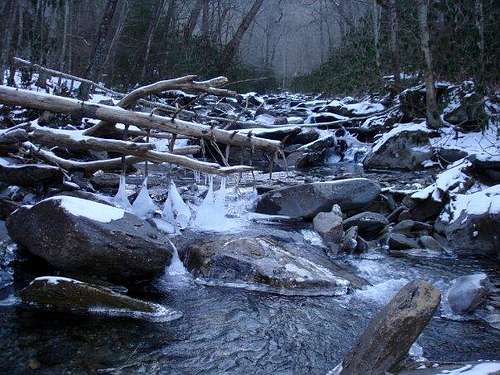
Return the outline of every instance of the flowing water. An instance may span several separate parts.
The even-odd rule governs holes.
[[[496,264],[480,261],[439,258],[402,259],[388,256],[383,248],[375,248],[360,256],[345,256],[339,261],[351,266],[372,285],[342,297],[285,296],[237,288],[201,286],[185,269],[175,248],[173,260],[163,277],[152,285],[129,291],[133,296],[161,304],[183,313],[183,318],[170,322],[154,322],[146,320],[46,313],[21,309],[13,291],[25,285],[34,277],[43,274],[43,270],[29,268],[30,261],[12,245],[2,225],[0,235],[4,239],[0,253],[0,361],[3,373],[24,373],[29,365],[38,364],[40,374],[67,373],[217,374],[222,373],[247,374],[323,374],[335,367],[363,331],[372,316],[405,283],[416,278],[427,279],[446,293],[452,279],[473,272],[499,273]],[[500,358],[500,333],[478,319],[461,320],[453,319],[444,302],[417,342],[425,357],[434,361],[465,361]],[[282,224],[247,213],[247,207],[255,196],[253,190],[242,191],[238,198],[230,188],[226,189],[226,181],[219,181],[219,189],[214,192],[214,182],[210,179],[207,193],[197,212],[194,226],[236,232],[246,226],[256,233],[269,234],[287,232],[291,241],[306,242],[321,248],[322,244],[309,223]],[[172,200],[170,206],[183,207],[171,186]],[[226,211],[230,219],[219,213]]]

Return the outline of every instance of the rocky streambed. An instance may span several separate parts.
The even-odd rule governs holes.
[[[104,172],[61,175],[61,169],[2,157],[0,167],[2,181],[0,247],[0,362],[7,373],[142,373],[146,374],[213,373],[344,374],[392,372],[426,374],[480,367],[497,372],[500,356],[500,281],[498,267],[500,205],[498,144],[495,140],[496,103],[488,98],[490,127],[479,131],[460,99],[462,86],[447,86],[449,100],[442,116],[447,125],[438,132],[428,129],[418,113],[422,92],[418,87],[406,90],[397,98],[346,98],[331,101],[308,98],[304,96],[247,94],[245,111],[238,102],[205,102],[197,110],[206,111],[229,107],[263,126],[248,131],[285,143],[284,157],[271,164],[262,153],[228,150],[227,160],[244,159],[270,171],[240,177],[214,178],[162,165],[150,165],[146,182],[143,163],[126,176]]]

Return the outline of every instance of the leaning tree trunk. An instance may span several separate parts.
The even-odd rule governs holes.
[[[255,1],[249,11],[245,15],[236,32],[232,38],[229,42],[225,47],[223,51],[219,66],[222,70],[223,69],[230,65],[239,47],[241,41],[245,33],[248,29],[252,22],[255,18],[262,5],[264,0],[255,0]]]
[[[162,13],[164,9],[166,4],[166,0],[159,0],[152,20],[148,28],[145,47],[144,58],[142,66],[140,78],[143,83],[146,77],[147,66],[149,62],[149,57],[151,50],[151,46],[154,34],[157,28]]]
[[[87,67],[85,77],[91,80],[98,81],[102,70],[102,66],[105,58],[106,43],[106,39],[110,29],[118,0],[107,0],[103,17],[100,24],[92,52],[89,59],[89,63]]]
[[[436,92],[434,85],[434,77],[432,61],[432,56],[429,43],[430,41],[430,35],[428,23],[428,0],[417,0],[419,24],[421,43],[421,48],[424,55],[425,63],[426,66],[425,71],[426,99],[426,114],[428,127],[435,129],[439,129],[441,126],[441,122],[438,110]]]
[[[189,16],[188,21],[184,29],[184,40],[185,42],[190,38],[193,33],[197,23],[201,10],[202,10],[203,0],[197,0],[197,1]]]
[[[480,60],[479,62],[480,66],[479,77],[478,81],[480,90],[483,91],[485,82],[485,47],[484,24],[484,17],[483,0],[475,0],[475,18],[476,26],[478,33],[478,47],[480,56]]]
[[[388,5],[389,9],[390,25],[390,43],[391,49],[395,91],[399,92],[401,88],[401,79],[400,54],[399,31],[399,25],[397,4],[397,0],[389,0]]]
[[[378,0],[373,0],[372,9],[373,34],[374,47],[375,53],[375,60],[378,74],[380,79],[382,76],[381,60],[380,45],[380,28],[381,8],[377,1]]]

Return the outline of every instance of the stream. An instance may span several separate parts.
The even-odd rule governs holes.
[[[182,319],[169,322],[153,322],[145,320],[99,316],[92,317],[25,310],[18,304],[14,293],[45,270],[30,269],[25,254],[17,251],[7,235],[3,222],[0,232],[2,240],[0,259],[0,360],[4,373],[23,373],[28,365],[40,374],[59,373],[83,374],[87,373],[202,374],[236,373],[275,374],[324,374],[335,366],[350,349],[375,313],[407,282],[416,278],[427,279],[442,290],[443,296],[441,307],[417,341],[417,345],[423,348],[423,356],[432,361],[468,361],[500,358],[500,332],[476,317],[464,319],[452,314],[444,299],[451,280],[461,275],[476,272],[498,275],[498,267],[493,261],[449,258],[397,258],[389,256],[382,245],[360,255],[342,255],[338,260],[356,270],[356,275],[365,278],[370,285],[341,297],[319,296],[286,296],[238,287],[204,285],[184,271],[179,263],[174,264],[157,283],[128,291],[132,296],[162,304],[183,313]],[[249,187],[243,201],[236,199],[232,187],[228,183],[227,212],[236,217],[227,221],[230,233],[265,234],[288,237],[289,241],[321,247],[321,239],[312,229],[311,222],[284,223],[254,220],[246,208],[255,196]],[[362,173],[356,164],[337,165],[317,172],[321,179],[342,172],[355,176]]]

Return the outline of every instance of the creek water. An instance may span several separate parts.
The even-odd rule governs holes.
[[[407,282],[416,278],[426,279],[441,289],[444,296],[453,278],[473,272],[484,272],[490,275],[498,275],[497,265],[487,261],[450,258],[396,258],[388,256],[384,247],[374,248],[359,256],[346,255],[338,258],[371,284],[350,294],[337,297],[284,296],[239,288],[202,286],[188,274],[177,256],[159,281],[130,291],[132,296],[162,304],[183,313],[183,318],[170,322],[153,322],[145,320],[39,312],[20,308],[14,291],[24,286],[35,276],[43,275],[44,270],[30,268],[30,260],[10,242],[2,224],[0,228],[2,243],[0,253],[0,359],[4,373],[24,373],[34,359],[39,366],[38,373],[79,373],[208,374],[230,373],[281,374],[323,374],[335,367],[363,331],[372,316]],[[444,300],[439,310],[417,341],[423,349],[423,356],[434,361],[465,361],[500,358],[500,333],[479,319],[461,319],[450,315]],[[229,186],[226,211],[234,217],[225,229],[234,232],[250,227],[254,233],[269,234],[288,232],[290,240],[320,246],[321,241],[313,231],[310,223],[281,224],[250,220],[246,209],[249,199],[232,199]],[[216,191],[210,189],[208,194],[212,207],[220,207],[224,184]],[[246,197],[255,197],[254,193],[248,190]]]

